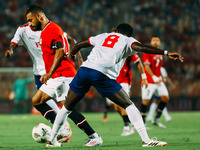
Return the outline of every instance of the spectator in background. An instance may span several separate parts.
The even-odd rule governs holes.
[[[28,97],[27,92],[27,87],[26,89],[27,84],[33,81],[33,78],[25,78],[24,74],[23,73],[19,73],[19,77],[15,80],[12,90],[13,93],[15,93],[14,104],[13,112],[14,114],[15,119],[16,117],[16,116],[19,112],[20,106],[21,108],[21,113],[24,115],[23,118],[26,119],[25,113],[26,115],[27,111],[27,106],[28,102],[27,104]]]

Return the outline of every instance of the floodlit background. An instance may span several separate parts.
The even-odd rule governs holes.
[[[52,21],[60,25],[62,29],[78,41],[85,40],[89,37],[104,32],[110,32],[111,28],[115,27],[120,23],[126,22],[132,25],[134,29],[134,38],[145,44],[149,44],[152,35],[158,35],[161,39],[163,49],[175,51],[181,53],[185,58],[184,63],[170,60],[165,57],[163,64],[167,71],[169,76],[177,87],[173,90],[171,86],[168,86],[171,99],[168,106],[169,111],[185,111],[200,110],[200,34],[199,0],[144,0],[83,0],[33,0],[32,2],[40,5],[45,9],[47,17]],[[7,99],[8,95],[12,88],[14,80],[15,80],[20,72],[24,72],[25,76],[33,78],[32,67],[32,62],[26,49],[22,47],[18,47],[15,51],[13,56],[8,59],[4,57],[4,53],[8,46],[18,26],[22,25],[27,23],[25,15],[26,10],[31,0],[0,0],[0,92],[0,113],[12,113],[13,103],[14,102]],[[90,111],[97,112],[104,111],[105,100],[92,88],[90,92],[86,96],[82,102],[78,105],[78,109],[83,112]],[[132,68],[133,78],[131,94],[131,99],[139,106],[141,100],[140,75],[137,67],[133,65]],[[35,92],[35,86],[34,81],[27,85],[29,101],[29,114],[32,108],[31,99]],[[85,60],[89,53],[91,49],[81,50],[81,52]]]

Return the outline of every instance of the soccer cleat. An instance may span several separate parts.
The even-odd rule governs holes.
[[[134,134],[134,126],[133,128],[131,125],[130,130],[123,129],[123,133],[122,131],[121,136],[128,136],[132,134]]]
[[[156,125],[161,128],[166,128],[166,126],[165,125],[161,123],[159,119],[155,119],[151,122],[155,125]]]
[[[89,147],[102,145],[103,143],[103,141],[101,137],[100,136],[97,138],[89,138],[89,140],[83,145]]]
[[[108,122],[108,117],[103,117],[102,120],[104,122]]]
[[[49,141],[48,141],[46,145],[46,147],[61,147],[63,145],[57,141],[54,143],[53,143]]]
[[[142,143],[142,147],[156,147],[161,146],[159,147],[167,146],[167,143],[162,141],[158,141],[154,139],[153,138],[150,142],[146,143],[143,141]]]

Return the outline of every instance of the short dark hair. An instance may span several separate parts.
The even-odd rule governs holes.
[[[43,8],[38,5],[34,4],[33,4],[29,6],[26,12],[26,16],[28,13],[34,13],[35,14],[39,12],[43,12],[44,14],[44,12]]]
[[[129,37],[131,37],[133,33],[133,29],[130,25],[126,23],[121,23],[123,24],[119,24],[116,29],[117,30],[119,30],[117,31]]]

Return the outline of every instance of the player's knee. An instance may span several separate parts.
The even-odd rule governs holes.
[[[166,103],[168,103],[169,99],[170,101],[169,96],[161,96],[161,100]]]
[[[34,95],[32,98],[32,103],[33,105],[37,105],[41,104],[41,100],[42,101],[39,97],[38,99],[38,96]]]
[[[146,106],[150,104],[148,103],[151,101],[147,100],[142,100],[142,104]]]

